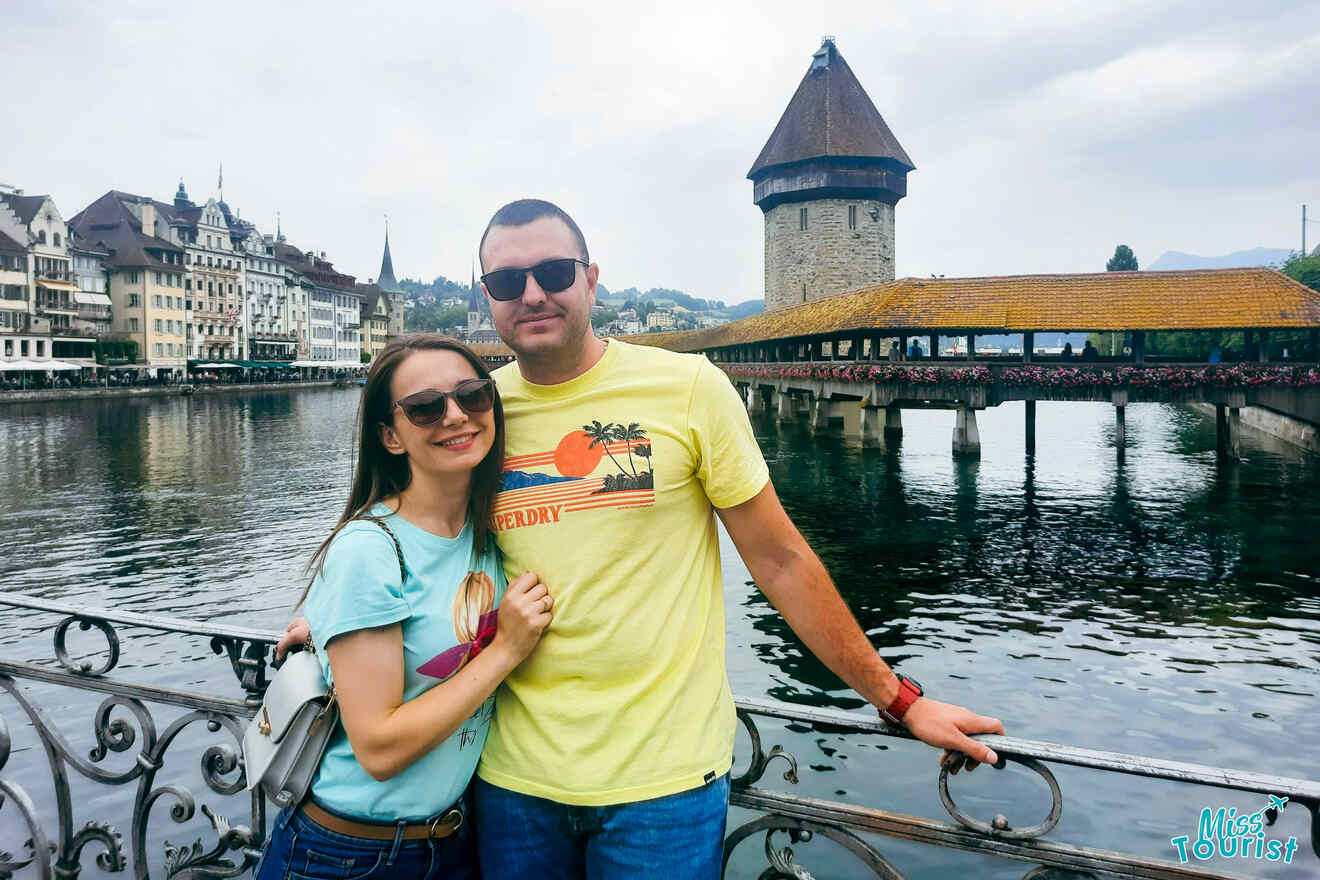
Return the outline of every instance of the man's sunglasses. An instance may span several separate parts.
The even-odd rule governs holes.
[[[395,402],[391,408],[391,412],[396,408],[402,409],[409,421],[417,427],[429,426],[443,419],[448,409],[448,402],[451,397],[461,410],[470,415],[490,411],[494,403],[494,390],[493,381],[489,379],[467,379],[458,383],[452,391],[429,389],[417,392]]]
[[[527,274],[531,273],[542,290],[547,293],[558,293],[572,285],[576,277],[577,265],[590,266],[588,262],[575,258],[558,258],[547,260],[528,268],[506,268],[496,270],[481,276],[487,291],[492,298],[499,301],[512,301],[520,298],[524,292]]]

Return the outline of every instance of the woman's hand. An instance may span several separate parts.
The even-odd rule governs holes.
[[[311,640],[310,625],[305,617],[298,617],[289,623],[284,634],[276,645],[276,662],[282,660],[288,651],[296,645],[310,644]]]
[[[552,618],[554,600],[534,572],[527,572],[510,582],[498,609],[498,630],[491,646],[507,653],[518,664],[532,652]]]

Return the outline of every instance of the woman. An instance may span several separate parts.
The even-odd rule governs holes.
[[[303,599],[313,641],[341,708],[342,728],[330,743],[305,803],[280,813],[255,877],[261,880],[296,878],[465,878],[477,876],[475,853],[463,797],[483,747],[497,684],[532,651],[550,620],[553,601],[534,573],[526,573],[506,586],[488,522],[504,459],[502,408],[491,377],[479,359],[460,343],[438,335],[424,334],[396,339],[379,354],[368,375],[359,412],[358,460],[351,494],[338,526],[313,557],[315,575]]]

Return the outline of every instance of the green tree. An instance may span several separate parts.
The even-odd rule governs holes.
[[[1137,271],[1139,267],[1137,259],[1130,247],[1124,244],[1120,244],[1116,248],[1113,257],[1106,263],[1106,271]]]
[[[1284,274],[1315,290],[1320,291],[1320,255],[1306,255],[1295,251],[1282,265],[1281,270]]]

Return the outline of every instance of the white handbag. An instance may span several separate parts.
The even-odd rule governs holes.
[[[267,797],[280,807],[300,804],[310,788],[330,739],[338,725],[340,714],[333,687],[327,685],[313,646],[309,643],[304,651],[289,655],[265,693],[261,708],[244,733],[242,746],[248,791],[261,786]],[[363,515],[357,518],[373,522],[387,533],[393,544],[398,563],[401,583],[406,580],[407,572],[401,545],[389,526],[379,517]]]
[[[339,721],[339,710],[333,689],[327,685],[314,649],[309,646],[306,650],[290,655],[266,690],[261,708],[244,733],[242,745],[248,791],[260,785],[267,796],[280,807],[295,805],[302,801],[311,784],[330,739]]]

